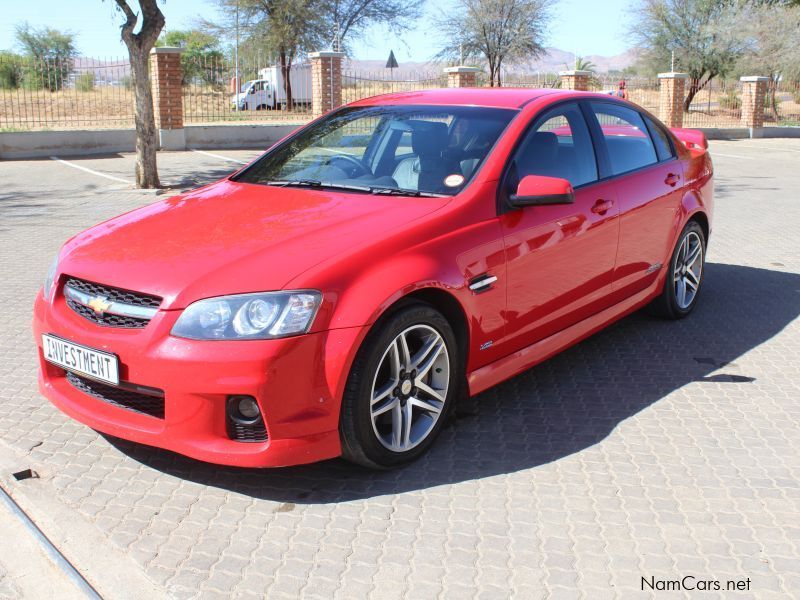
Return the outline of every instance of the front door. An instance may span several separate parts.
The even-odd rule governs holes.
[[[513,193],[522,177],[532,174],[563,178],[570,181],[575,189],[575,202],[570,204],[535,206],[505,212],[500,216],[507,260],[507,350],[512,352],[551,335],[586,318],[608,306],[619,233],[619,211],[614,182],[598,182],[598,167],[589,131],[578,103],[567,103],[554,108],[537,118],[516,151],[502,193]]]

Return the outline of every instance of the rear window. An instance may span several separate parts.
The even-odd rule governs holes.
[[[651,133],[659,161],[665,161],[674,157],[674,151],[669,136],[662,126],[646,116],[643,116]]]
[[[610,160],[612,174],[616,175],[642,168],[657,163],[659,159],[642,116],[636,111],[623,106],[607,103],[590,103],[601,128]]]

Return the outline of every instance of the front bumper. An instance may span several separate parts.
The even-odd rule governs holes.
[[[276,340],[244,341],[195,341],[172,337],[168,334],[181,311],[160,311],[143,329],[102,328],[71,311],[59,292],[52,303],[45,302],[40,292],[35,302],[33,330],[39,354],[39,385],[41,392],[66,414],[99,431],[117,437],[165,449],[208,462],[245,467],[269,467],[308,463],[338,456],[341,452],[338,431],[338,418],[341,399],[352,356],[362,336],[363,328],[347,328]],[[164,419],[160,419],[114,405],[81,392],[70,384],[63,369],[44,360],[41,334],[46,333],[119,356],[120,381],[164,390]],[[263,442],[242,442],[229,439],[226,427],[226,397],[241,394],[255,397],[264,417],[269,440]]]

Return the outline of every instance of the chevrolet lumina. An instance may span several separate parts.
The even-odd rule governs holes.
[[[605,95],[559,90],[451,89],[391,94],[362,100],[336,110],[302,127],[235,174],[199,189],[145,206],[90,228],[67,241],[53,263],[35,303],[34,331],[39,353],[40,390],[62,411],[100,432],[220,464],[261,467],[306,463],[341,456],[369,467],[390,468],[417,458],[431,446],[459,402],[516,375],[646,304],[663,317],[678,319],[690,313],[698,301],[712,214],[713,173],[703,133],[669,128],[634,104]]]

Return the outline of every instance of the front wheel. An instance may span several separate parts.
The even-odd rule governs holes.
[[[344,459],[372,468],[388,468],[398,466],[416,459],[430,447],[445,423],[454,402],[462,368],[452,327],[441,314],[428,305],[416,304],[399,310],[368,335],[354,362],[344,394],[340,423],[340,432]]]
[[[651,305],[652,310],[656,315],[670,319],[681,319],[691,312],[696,304],[703,279],[706,243],[704,231],[696,221],[690,221],[682,231],[671,259],[668,272],[661,295]]]

